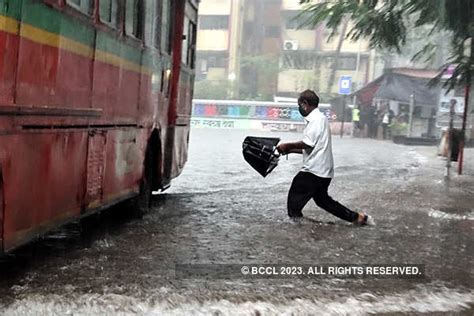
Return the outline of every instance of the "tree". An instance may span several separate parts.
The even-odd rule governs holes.
[[[412,0],[338,0],[316,3],[312,0],[300,0],[300,3],[305,5],[301,18],[303,22],[302,25],[316,25],[325,21],[327,27],[333,30],[331,35],[335,34],[338,26],[348,18],[352,20],[353,24],[346,37],[356,41],[362,38],[368,38],[371,46],[375,48],[385,48],[394,49],[399,53],[406,42],[410,24],[413,20],[415,28],[430,26],[432,27],[431,33],[450,32],[450,43],[449,56],[446,64],[442,68],[439,75],[435,81],[439,81],[445,69],[450,65],[456,65],[452,75],[445,83],[449,90],[462,85],[465,85],[465,108],[462,131],[465,136],[466,120],[469,102],[469,95],[474,67],[474,0],[432,0],[428,1]],[[439,49],[440,42],[426,44],[417,55],[431,55]],[[460,147],[459,175],[462,173],[462,166],[464,139],[462,139]]]
[[[445,69],[450,64],[456,65],[453,75],[447,82],[450,88],[462,84],[470,84],[473,72],[474,50],[474,43],[472,39],[474,32],[474,2],[470,0],[432,0],[428,1],[410,0],[349,0],[327,1],[316,3],[312,0],[300,0],[300,4],[305,4],[302,16],[302,25],[316,25],[325,21],[327,27],[332,29],[332,36],[336,32],[339,25],[343,24],[346,18],[350,18],[353,23],[352,28],[347,33],[347,39],[358,40],[362,38],[368,38],[371,46],[375,48],[390,48],[400,52],[402,47],[406,44],[407,36],[411,21],[415,20],[414,27],[432,26],[432,34],[445,31],[450,33],[451,43],[450,54]],[[421,55],[436,52],[437,44],[429,43],[418,53]]]
[[[240,92],[242,97],[246,99],[272,100],[276,90],[276,86],[279,70],[279,60],[272,55],[256,55],[254,56],[242,56],[240,64],[241,68],[240,72],[241,76],[240,85]]]
[[[339,35],[338,43],[336,49],[336,50],[333,61],[332,61],[330,74],[327,87],[326,89],[326,93],[329,94],[331,93],[331,90],[334,84],[336,72],[338,67],[339,58],[341,53],[342,46],[345,39],[346,34],[349,22],[349,18],[344,18],[342,22],[342,29]]]
[[[222,100],[227,99],[229,93],[230,85],[227,80],[214,81],[208,80],[203,80],[201,81],[196,81],[194,91],[194,98],[199,99],[213,99]]]

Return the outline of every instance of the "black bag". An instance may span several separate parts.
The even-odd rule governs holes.
[[[260,174],[265,178],[278,164],[280,154],[275,153],[275,146],[279,143],[280,139],[278,138],[261,137],[257,137],[247,136],[242,144],[243,148],[243,155],[245,160]]]

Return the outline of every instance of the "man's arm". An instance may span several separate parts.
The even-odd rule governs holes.
[[[300,142],[295,142],[283,143],[279,144],[276,148],[280,154],[298,153],[301,154],[303,149],[307,149],[308,150],[313,148],[302,141],[298,141]]]

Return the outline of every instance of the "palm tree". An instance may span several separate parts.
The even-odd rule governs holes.
[[[339,35],[338,42],[331,66],[331,70],[328,81],[328,85],[326,91],[327,94],[330,94],[332,88],[334,84],[335,77],[338,66],[339,59],[343,43],[345,39],[348,26],[349,22],[349,18],[346,17],[342,23],[342,27],[341,31]]]
[[[432,0],[428,1],[410,0],[343,0],[325,1],[317,3],[312,0],[300,0],[300,4],[305,4],[303,12],[300,17],[303,18],[301,25],[315,25],[325,22],[327,27],[336,30],[349,16],[353,23],[351,28],[347,33],[346,38],[353,40],[358,40],[362,38],[368,38],[371,46],[375,48],[384,48],[395,49],[398,53],[406,43],[408,30],[411,25],[411,21],[415,20],[414,27],[419,27],[429,25],[433,27],[431,33],[435,34],[439,31],[449,31],[451,44],[450,55],[446,67],[450,64],[456,64],[453,76],[447,81],[450,88],[460,84],[470,84],[473,70],[474,50],[472,38],[474,34],[474,0]],[[424,47],[420,54],[431,52],[437,47],[432,45]]]
[[[432,0],[428,1],[412,0],[338,0],[318,2],[311,0],[300,0],[300,4],[305,4],[302,19],[302,25],[315,25],[325,22],[327,27],[336,30],[339,25],[344,24],[348,15],[353,23],[345,38],[355,40],[368,37],[371,47],[394,49],[399,52],[406,43],[408,30],[414,20],[414,27],[432,26],[431,33],[446,32],[450,33],[450,38],[445,39],[450,42],[449,56],[447,62],[440,70],[439,81],[444,70],[450,65],[456,65],[452,75],[445,84],[450,90],[456,86],[464,85],[466,90],[465,99],[465,109],[463,127],[463,134],[465,134],[465,119],[468,112],[469,96],[474,68],[474,0]],[[431,55],[439,49],[440,41],[436,43],[429,43],[416,55]],[[461,157],[459,173],[462,169],[462,159]],[[460,152],[462,158],[463,144],[462,142]]]

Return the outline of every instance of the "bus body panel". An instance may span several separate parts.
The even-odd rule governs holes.
[[[142,41],[129,38],[120,32],[98,22],[97,10],[89,17],[68,6],[66,2],[59,0],[0,0],[0,251],[9,251],[60,225],[138,194],[145,170],[145,153],[149,146],[154,146],[155,176],[158,180],[155,189],[165,189],[172,178],[180,173],[187,159],[192,92],[193,70],[182,70],[180,66],[182,35],[177,34],[184,12],[184,0],[174,3],[173,45],[171,54],[163,53],[156,48],[144,46]],[[176,98],[172,101],[173,90]]]
[[[118,42],[104,32],[99,31],[97,34],[96,47],[94,66],[93,99],[92,103],[94,107],[100,108],[104,108],[104,117],[112,118],[116,122],[135,122],[138,106],[138,98],[141,72],[140,59],[141,51],[123,43]],[[147,81],[150,79],[145,77]]]
[[[95,30],[92,26],[85,25],[76,19],[66,16],[60,12],[44,5],[39,1],[23,0],[21,15],[19,56],[18,61],[17,92],[17,104],[28,106],[42,106],[73,107],[86,108],[90,107],[91,78],[94,37]]]
[[[112,130],[107,134],[106,157],[107,157],[104,176],[103,198],[102,203],[108,203],[117,199],[118,197],[138,193],[140,181],[143,171],[143,161],[145,154],[147,135],[146,130],[127,129],[121,130]]]
[[[5,194],[5,217],[4,221],[5,233],[5,250],[9,250],[29,239],[33,235],[38,235],[71,218],[93,210],[104,204],[109,204],[123,196],[131,196],[138,193],[139,185],[143,170],[142,162],[144,155],[147,132],[130,129],[128,130],[103,130],[75,131],[59,133],[44,132],[2,136],[1,152],[3,153],[1,162]],[[16,160],[15,157],[24,157]]]
[[[0,0],[0,47],[5,48],[0,50],[0,106],[7,105],[11,105],[15,103],[15,90],[17,67],[17,61],[19,42],[19,25],[18,21],[20,15],[21,1],[4,0]]]
[[[4,249],[9,250],[36,235],[71,217],[79,215],[84,196],[86,153],[83,148],[87,148],[88,132],[65,132],[61,133],[53,132],[26,133],[0,136],[1,167],[3,176],[4,207]]]

